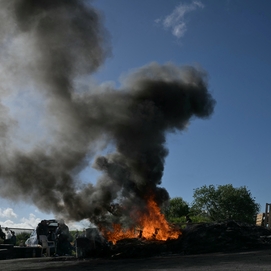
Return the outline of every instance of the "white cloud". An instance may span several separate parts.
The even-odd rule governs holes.
[[[36,228],[38,224],[39,222],[40,224],[41,219],[36,217],[34,214],[30,213],[28,218],[23,217],[20,223],[18,224],[22,226],[19,227],[25,226],[23,227],[30,228]]]
[[[154,22],[159,23],[162,21],[163,25],[166,29],[171,29],[173,35],[177,37],[177,38],[181,38],[185,33],[187,30],[187,24],[184,18],[186,14],[197,9],[198,8],[204,8],[204,5],[199,1],[194,1],[190,4],[182,4],[182,3],[175,8],[172,13],[167,16],[162,20],[157,18]]]
[[[160,23],[161,22],[161,18],[159,18],[154,21],[156,23]]]
[[[0,226],[3,228],[7,227],[13,229],[36,229],[37,225],[41,222],[42,218],[36,217],[36,215],[32,213],[30,213],[28,218],[25,217],[21,218],[19,222],[15,222],[10,219],[4,220],[0,220]],[[65,223],[69,226],[70,231],[71,230],[77,230],[75,229],[82,230],[91,227],[95,227],[94,225],[90,223],[87,219],[85,219],[77,222],[73,222],[71,221]],[[3,211],[2,212],[0,208],[0,217],[2,217]],[[6,209],[11,209],[12,211],[11,207]]]
[[[0,208],[0,217],[3,218],[17,218],[17,216],[14,212],[12,208],[8,208],[3,210]]]
[[[35,215],[31,213],[28,218],[22,217],[24,218],[20,219],[20,222],[14,222],[13,220],[9,219],[8,219],[4,221],[0,221],[0,225],[3,227],[13,228],[28,229],[32,229],[36,228],[38,224],[41,220],[41,219],[36,217]]]
[[[179,38],[183,36],[185,35],[183,34],[187,31],[187,27],[185,23],[183,21],[182,23],[175,25],[172,30],[173,35]]]

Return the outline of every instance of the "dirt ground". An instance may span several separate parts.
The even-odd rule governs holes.
[[[237,271],[242,270],[250,270],[257,271],[266,270],[271,270],[271,249],[269,250],[262,250],[245,252],[231,253],[215,253],[195,255],[169,255],[138,259],[120,259],[116,260],[110,259],[81,259],[60,257],[58,258],[40,258],[5,260],[1,261],[0,264],[1,270],[9,271],[36,270],[56,270],[60,271],[64,270],[85,271],[91,270],[108,271],[106,270],[127,271],[142,270],[146,271],[161,270],[159,271],[170,270],[186,270],[190,271],[195,270],[213,271],[228,270],[233,270]]]

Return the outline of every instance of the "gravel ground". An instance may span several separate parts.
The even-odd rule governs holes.
[[[89,259],[79,260],[71,257],[67,258],[63,257],[55,258],[39,258],[7,260],[0,261],[1,270],[9,271],[36,270],[56,270],[60,271],[64,270],[85,271],[93,271],[97,270],[102,271],[114,270],[119,271],[130,270],[128,271],[141,270],[149,271],[158,270],[186,270],[190,271],[195,270],[213,271],[228,270],[247,270],[259,271],[264,270],[271,270],[271,249],[269,250],[262,250],[245,252],[231,253],[215,253],[195,255],[168,255],[156,257],[137,259],[120,259],[116,260],[108,259]]]

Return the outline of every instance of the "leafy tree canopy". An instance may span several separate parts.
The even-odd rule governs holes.
[[[188,214],[189,210],[189,207],[187,203],[180,197],[176,197],[169,200],[168,204],[163,208],[164,213],[166,218],[170,221],[175,218],[179,218]]]
[[[213,221],[219,221],[228,219],[232,219],[245,222],[251,223],[255,223],[255,217],[259,211],[260,205],[255,202],[255,198],[253,198],[250,191],[244,186],[237,188],[233,187],[230,183],[226,185],[221,185],[217,186],[217,188],[213,185],[207,186],[205,185],[199,188],[195,189],[193,194],[194,200],[192,207],[193,210],[198,212],[198,213],[206,211],[207,213]]]

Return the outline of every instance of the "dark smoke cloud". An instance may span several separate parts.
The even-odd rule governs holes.
[[[2,100],[13,93],[20,93],[33,88],[41,97],[45,110],[42,116],[44,128],[48,133],[48,137],[27,149],[15,144],[14,129],[16,118],[12,119],[4,103],[0,104],[1,121],[0,146],[1,150],[0,165],[1,196],[16,201],[21,200],[35,204],[39,209],[68,219],[79,220],[86,218],[98,224],[106,222],[111,203],[119,203],[125,206],[120,220],[129,217],[129,213],[144,207],[148,196],[152,194],[159,205],[169,198],[167,191],[160,187],[165,161],[168,151],[165,146],[166,134],[184,129],[193,117],[206,118],[212,114],[215,102],[208,91],[205,71],[192,67],[178,67],[172,64],[161,65],[153,63],[134,71],[122,79],[122,87],[117,90],[109,87],[91,86],[89,92],[83,92],[76,88],[76,80],[92,73],[98,69],[110,52],[108,32],[103,28],[100,15],[87,1],[75,0],[2,0],[0,3],[2,18],[0,29],[1,93]],[[96,154],[93,167],[102,172],[96,184],[82,184],[78,178],[78,174]],[[102,156],[97,156],[108,144],[116,147],[113,153]]]

